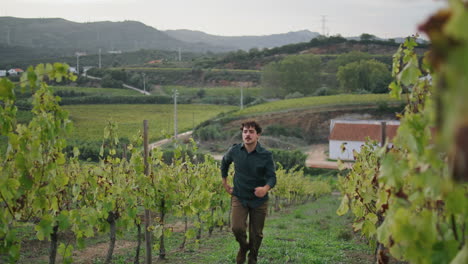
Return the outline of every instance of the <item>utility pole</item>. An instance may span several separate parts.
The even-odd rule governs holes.
[[[102,66],[101,61],[101,48],[99,48],[99,68],[100,70]]]
[[[240,108],[242,111],[243,107],[243,85],[241,85],[241,89],[240,102]]]
[[[176,89],[174,89],[174,96],[173,94],[174,100],[174,139],[177,140],[177,109],[177,102],[178,90]]]
[[[181,49],[179,46],[178,51],[178,60],[181,61]]]
[[[76,69],[78,77],[80,72],[79,69],[79,58],[80,54],[78,53],[76,54],[77,58],[77,64],[76,62],[77,67],[76,65],[77,68]]]
[[[6,35],[7,39],[7,45],[10,46],[11,45],[10,32],[10,28],[11,27],[7,26],[7,37]]]
[[[146,86],[145,77],[145,73],[142,73],[143,79],[143,88],[146,93]]]
[[[326,16],[324,15],[322,15],[322,35],[325,36],[327,35],[326,30]]]

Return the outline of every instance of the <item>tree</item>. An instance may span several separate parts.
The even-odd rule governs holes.
[[[360,37],[360,40],[363,41],[368,41],[375,40],[377,37],[374,35],[366,33],[362,33]]]
[[[347,92],[352,92],[360,90],[365,90],[374,93],[383,93],[387,91],[387,87],[391,80],[391,74],[386,65],[373,59],[371,60],[363,60],[350,63],[344,66],[340,66],[338,70],[337,77],[338,80],[342,89]]]
[[[312,94],[320,85],[320,71],[321,59],[314,55],[292,55],[294,56],[289,56],[278,62],[271,63],[264,67],[262,74],[262,84],[266,87],[266,92],[270,95],[283,97],[291,93],[298,92],[307,95]]]
[[[362,60],[369,60],[371,59],[371,55],[367,53],[358,51],[354,51],[343,54],[342,54],[336,57],[337,58],[328,62],[326,68],[327,72],[333,72],[333,73],[337,72],[339,67],[354,62]]]

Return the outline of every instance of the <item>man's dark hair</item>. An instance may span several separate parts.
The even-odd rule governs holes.
[[[254,120],[251,120],[247,121],[241,124],[240,130],[243,131],[244,126],[245,127],[249,128],[250,127],[254,127],[257,133],[257,134],[261,134],[262,130],[262,129],[259,124],[255,121]]]

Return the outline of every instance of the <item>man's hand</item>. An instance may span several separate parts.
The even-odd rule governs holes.
[[[262,187],[256,187],[254,192],[255,196],[259,197],[260,198],[264,197],[268,192],[270,190],[270,186],[268,185],[266,185]]]
[[[227,193],[228,192],[230,194],[232,194],[233,190],[233,186],[232,188],[231,186],[227,184],[223,184],[224,187]]]
[[[226,191],[227,192],[232,195],[233,190],[233,186],[232,188],[228,183],[226,178],[222,178],[222,182],[223,186]]]

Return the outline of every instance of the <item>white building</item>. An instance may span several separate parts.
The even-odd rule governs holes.
[[[359,152],[362,145],[364,145],[367,137],[378,142],[381,142],[381,137],[382,131],[381,122],[386,122],[386,137],[390,143],[395,136],[399,125],[399,121],[359,120],[331,120],[330,126],[329,147],[329,158],[336,160],[354,160],[353,151]],[[345,149],[343,152],[340,145],[345,144]]]
[[[0,70],[0,77],[5,77],[7,73],[7,71],[5,70]]]
[[[8,69],[8,74],[11,76],[15,76],[20,74],[24,72],[22,69],[18,68],[13,68],[9,70]]]

